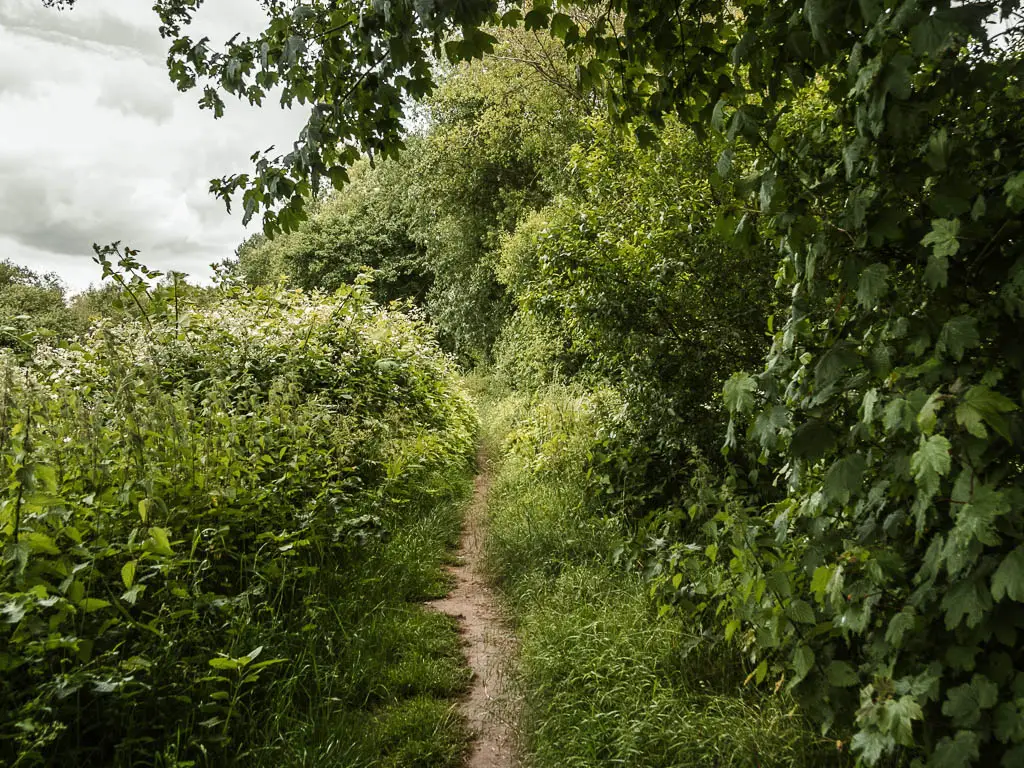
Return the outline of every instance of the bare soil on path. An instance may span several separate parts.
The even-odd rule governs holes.
[[[514,645],[513,635],[503,618],[496,598],[485,577],[482,564],[487,498],[492,479],[486,459],[482,454],[477,457],[478,473],[474,480],[474,494],[465,514],[457,564],[448,568],[456,584],[447,597],[428,603],[431,607],[457,619],[462,634],[466,658],[473,674],[470,690],[461,704],[462,711],[475,736],[465,768],[511,768],[516,767],[514,729],[515,701],[507,679],[508,664]]]

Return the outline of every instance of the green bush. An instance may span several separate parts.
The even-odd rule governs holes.
[[[492,59],[462,63],[452,68],[426,102],[429,131],[413,148],[415,159],[409,195],[409,212],[415,237],[424,247],[435,280],[428,297],[429,314],[438,327],[443,342],[466,360],[487,361],[492,358],[492,348],[513,307],[497,274],[499,249],[503,238],[513,231],[523,217],[547,204],[562,184],[570,146],[581,136],[582,120],[595,106],[577,86],[572,64],[554,41],[516,29],[493,30],[498,39]]]
[[[423,248],[413,240],[405,207],[411,172],[407,159],[384,160],[373,167],[365,159],[355,164],[349,172],[350,182],[341,190],[310,205],[309,217],[292,232],[268,239],[262,234],[254,235],[240,246],[234,259],[225,264],[225,273],[250,286],[273,285],[284,277],[290,285],[307,290],[333,291],[372,271],[371,294],[380,303],[403,299],[422,304],[432,281],[432,275],[424,260]]]
[[[29,349],[42,338],[70,339],[85,328],[69,309],[66,302],[66,289],[55,274],[38,274],[27,268],[19,266],[8,260],[2,260],[0,264],[0,346],[15,349]]]
[[[694,133],[669,120],[652,147],[619,135],[604,122],[593,121],[589,141],[571,149],[565,190],[552,204],[522,221],[514,234],[503,240],[499,275],[516,301],[520,316],[507,325],[497,347],[496,371],[526,388],[558,373],[615,387],[623,404],[592,453],[593,472],[604,480],[605,507],[633,519],[674,503],[680,491],[681,467],[695,454],[713,462],[728,418],[718,400],[722,384],[738,366],[757,364],[763,357],[767,320],[776,299],[770,283],[776,257],[756,237],[737,244],[720,230],[718,217],[741,199],[735,185],[709,180],[721,142],[698,140]]]
[[[419,321],[374,307],[362,288],[347,288],[328,298],[269,291],[228,293],[210,308],[175,312],[174,319],[101,323],[79,346],[40,349],[28,365],[6,353],[0,361],[0,443],[7,488],[0,504],[0,760],[6,765],[103,765],[276,764],[291,711],[329,720],[377,702],[386,707],[412,695],[450,696],[465,683],[452,628],[409,615],[420,629],[399,633],[380,613],[438,592],[445,545],[457,539],[458,519],[451,501],[462,494],[476,429],[473,410],[427,330]],[[360,666],[359,635],[369,661],[388,654],[375,680],[348,679],[339,659]]]
[[[487,564],[508,603],[520,641],[515,679],[523,694],[524,764],[535,767],[640,765],[793,766],[849,765],[848,753],[837,752],[833,741],[817,737],[785,693],[768,694],[745,682],[748,672],[739,646],[713,647],[696,630],[683,630],[670,618],[660,618],[643,576],[612,565],[626,532],[623,520],[596,515],[591,499],[588,454],[616,395],[550,387],[533,397],[517,394],[484,402],[484,431],[498,471],[488,502]]]

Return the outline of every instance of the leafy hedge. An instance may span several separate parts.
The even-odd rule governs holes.
[[[377,309],[358,286],[327,298],[288,293],[229,294],[210,308],[162,322],[99,326],[82,344],[66,349],[41,349],[30,363],[5,354],[0,363],[0,438],[5,488],[0,510],[0,759],[6,765],[187,765],[196,760],[221,765],[239,750],[239,738],[270,715],[260,707],[275,679],[301,674],[288,654],[289,638],[303,637],[332,648],[325,621],[348,570],[358,567],[364,545],[389,533],[414,494],[440,492],[446,477],[463,472],[474,441],[475,417],[429,334],[417,320]]]
[[[591,121],[589,140],[570,151],[565,192],[551,204],[523,221],[503,245],[499,275],[518,304],[518,317],[507,325],[497,348],[497,371],[516,386],[543,378],[533,372],[546,367],[558,375],[613,385],[622,395],[621,413],[595,448],[594,474],[604,479],[603,499],[624,516],[639,517],[679,493],[677,467],[694,453],[715,458],[728,417],[718,398],[723,383],[737,367],[756,365],[763,357],[768,315],[777,301],[771,284],[776,260],[771,247],[751,236],[738,243],[717,225],[718,213],[741,202],[741,184],[710,179],[722,143],[702,141],[675,121],[668,121],[655,146],[643,147],[634,138],[616,133],[605,121]]]
[[[1024,111],[1024,26],[1019,2],[765,2],[745,1],[709,4],[683,16],[672,2],[629,6],[624,35],[633,45],[628,60],[615,60],[605,83],[623,75],[622,115],[660,120],[665,112],[721,132],[732,145],[721,154],[715,173],[729,178],[735,152],[753,150],[756,161],[744,180],[750,191],[746,204],[721,213],[739,232],[755,227],[779,248],[779,283],[789,292],[789,307],[776,322],[764,369],[732,377],[722,393],[733,418],[725,440],[732,468],[721,489],[716,478],[697,471],[689,514],[669,510],[664,518],[679,539],[663,558],[666,592],[742,648],[755,663],[752,680],[788,687],[867,765],[888,761],[947,768],[981,764],[1024,764],[1024,659],[1018,637],[1024,626],[1024,476],[1019,447],[1024,437],[1024,363],[1018,329],[1024,310],[1022,118]],[[618,32],[598,26],[579,32],[580,47],[597,52]]]

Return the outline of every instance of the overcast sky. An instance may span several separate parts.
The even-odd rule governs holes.
[[[73,292],[99,281],[99,269],[91,260],[91,244],[119,240],[141,250],[140,260],[154,268],[181,270],[201,279],[209,277],[209,263],[228,257],[247,234],[237,209],[230,217],[208,191],[209,179],[249,169],[248,155],[267,146],[288,147],[304,121],[304,114],[283,110],[270,101],[261,110],[230,102],[224,118],[217,120],[196,106],[198,92],[178,93],[165,72],[165,47],[157,31],[158,21],[147,0],[79,0],[76,10],[60,12],[43,8],[40,0],[0,0],[0,256],[40,271],[56,271]],[[209,0],[197,21],[201,32],[218,43],[238,31],[257,32],[263,17],[256,0]],[[260,227],[255,219],[247,232]]]

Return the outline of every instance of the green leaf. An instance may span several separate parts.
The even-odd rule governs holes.
[[[86,613],[91,613],[108,607],[112,604],[108,601],[96,598],[83,598],[77,605]]]
[[[987,438],[988,433],[983,422],[984,420],[981,413],[967,403],[962,403],[955,409],[955,417],[958,424],[966,429],[970,434],[982,439]]]
[[[576,29],[576,24],[569,16],[563,13],[555,13],[551,18],[550,24],[551,34],[556,37],[565,40],[571,30]]]
[[[937,253],[933,253],[928,258],[928,264],[925,268],[925,284],[934,291],[936,288],[945,288],[949,281],[949,259]]]
[[[952,43],[952,35],[956,28],[951,22],[938,15],[930,15],[912,28],[910,37],[912,49],[915,56],[919,58],[934,57],[942,53]]]
[[[723,132],[725,129],[725,111],[729,104],[723,97],[717,101],[712,113],[711,120],[711,124],[713,129],[718,132]]]
[[[859,679],[854,668],[850,663],[843,661],[832,661],[828,668],[828,680],[830,684],[835,687],[850,687],[859,683]]]
[[[865,394],[862,400],[861,411],[862,416],[861,421],[866,425],[870,425],[874,419],[874,413],[879,397],[878,389],[870,388]]]
[[[906,399],[900,398],[893,398],[886,406],[883,416],[883,424],[888,432],[893,432],[898,429],[909,430],[914,422],[914,416],[912,408],[910,404]]]
[[[1007,204],[1014,212],[1018,213],[1024,210],[1024,171],[1017,173],[1009,178],[1005,184],[1003,189]]]
[[[867,140],[863,137],[857,137],[846,146],[843,151],[843,156],[847,179],[850,180],[854,179],[857,166],[857,164],[868,145]]]
[[[757,388],[756,381],[751,375],[740,372],[732,375],[726,382],[723,388],[723,397],[726,407],[730,413],[745,413],[750,411],[754,404],[754,394]]]
[[[947,286],[948,280],[948,259],[958,252],[960,245],[958,237],[960,228],[960,223],[958,219],[934,219],[932,223],[932,229],[921,241],[922,245],[931,246],[931,253],[925,271],[924,277],[926,284],[933,289]]]
[[[790,450],[795,457],[805,459],[813,462],[825,456],[836,444],[836,438],[828,425],[819,420],[813,419],[806,422],[796,429],[792,437]]]
[[[861,274],[856,293],[859,304],[868,309],[875,307],[888,291],[888,278],[889,268],[886,264],[876,263],[865,268]]]
[[[524,22],[524,27],[527,31],[544,29],[548,27],[549,21],[550,8],[542,7],[535,7],[526,14]]]
[[[979,480],[972,469],[965,468],[959,475],[954,486],[951,498],[951,512],[956,525],[950,533],[950,541],[947,547],[947,566],[952,576],[967,564],[975,562],[976,553],[970,554],[974,549],[975,540],[989,546],[998,546],[1002,540],[996,531],[997,518],[1009,512],[1011,507],[1007,493]],[[962,556],[963,560],[959,565],[953,561]],[[955,547],[959,550],[956,555],[952,552]]]
[[[820,43],[824,44],[828,30],[829,12],[829,4],[824,0],[807,0],[804,6],[803,13],[806,20],[811,29],[814,39]]]
[[[984,675],[975,674],[969,684],[964,684],[950,689],[947,695],[947,700],[943,703],[942,712],[953,720],[954,725],[959,728],[970,728],[976,725],[980,721],[982,710],[992,708],[998,700],[998,686]]]
[[[236,670],[243,666],[241,660],[239,659],[223,657],[215,657],[208,661],[209,666],[215,669],[222,670]]]
[[[521,10],[517,8],[514,8],[505,12],[500,18],[500,25],[506,27],[516,27],[523,19],[523,15]]]
[[[786,612],[789,617],[795,622],[800,623],[813,624],[817,621],[812,606],[805,601],[798,599],[794,599],[787,607]]]
[[[751,437],[757,439],[762,448],[771,449],[775,447],[779,430],[789,424],[789,410],[778,404],[767,408],[758,415],[751,429]]]
[[[880,708],[879,718],[879,724],[883,730],[889,733],[897,743],[906,746],[914,746],[915,742],[913,736],[913,720],[923,720],[923,712],[920,706],[912,695],[905,695],[897,699],[891,699],[884,702]]]
[[[734,156],[734,150],[731,148],[726,148],[720,155],[716,164],[716,170],[721,177],[726,178],[728,175],[732,167]]]
[[[977,385],[970,388],[965,394],[961,403],[956,410],[956,421],[972,434],[983,439],[988,436],[984,424],[986,423],[1005,439],[1010,440],[1009,426],[1003,414],[1018,410],[1017,405],[1006,397],[982,385]]]
[[[962,359],[965,350],[976,347],[980,344],[980,337],[977,327],[977,319],[967,316],[960,316],[951,319],[944,324],[937,345],[937,351],[941,353],[948,353],[958,361]]]
[[[979,737],[974,731],[958,731],[953,739],[945,737],[938,742],[927,764],[927,768],[971,768],[979,756]]]
[[[861,454],[853,454],[838,460],[832,464],[825,476],[822,489],[826,498],[844,504],[849,500],[851,494],[860,489],[863,475],[866,470],[867,464],[866,460]]]
[[[121,575],[124,586],[129,589],[133,586],[135,578],[137,565],[137,561],[129,561],[121,568]]]
[[[915,623],[915,612],[912,608],[907,607],[894,615],[890,621],[885,636],[886,641],[896,648],[901,646],[904,635],[914,629]]]
[[[169,557],[173,555],[169,540],[169,533],[166,529],[159,527],[152,527],[148,530],[150,537],[144,542],[143,547],[145,551],[158,555]]]
[[[758,665],[753,673],[756,683],[759,684],[763,682],[767,674],[768,669],[766,660],[762,660]]]
[[[835,384],[846,371],[859,365],[861,361],[854,345],[848,342],[841,342],[832,346],[819,361],[815,368],[815,386],[817,390],[822,391]]]
[[[945,612],[945,625],[948,630],[953,630],[966,618],[967,627],[976,627],[985,614],[992,606],[991,598],[988,590],[979,589],[973,580],[965,579],[954,584],[945,594],[941,602],[942,607]]]
[[[915,61],[909,54],[900,52],[893,56],[886,68],[883,80],[884,88],[896,98],[902,100],[908,99],[913,92],[911,74],[915,66]]]
[[[916,418],[918,426],[925,435],[929,435],[933,432],[937,422],[937,417],[938,411],[944,406],[944,399],[940,391],[936,391],[931,394],[923,405]]]
[[[1000,601],[1006,596],[1017,602],[1024,602],[1024,545],[1019,545],[1002,560],[992,577],[991,588],[991,595],[996,601]]]
[[[817,600],[822,601],[827,591],[835,569],[827,566],[820,566],[815,569],[812,578],[810,588]]]
[[[1024,741],[1024,713],[1016,703],[1010,702],[1002,702],[996,709],[994,713],[995,734],[997,739],[1004,744]]]
[[[865,765],[874,765],[891,746],[892,742],[876,729],[862,729],[854,734],[851,744],[852,751],[858,754]]]
[[[133,605],[137,602],[138,597],[146,591],[146,586],[141,584],[136,583],[129,589],[122,593],[121,599]]]
[[[940,479],[949,473],[951,466],[950,443],[943,435],[934,435],[927,438],[922,436],[918,449],[911,458],[911,470],[914,474],[915,482],[924,494],[930,497],[935,495],[939,489]]]
[[[740,621],[736,619],[732,619],[727,624],[724,632],[725,640],[728,641],[732,638],[736,631],[740,629],[741,625]]]
[[[929,141],[926,159],[931,168],[936,171],[942,171],[947,168],[949,153],[948,131],[943,127],[933,134]]]
[[[803,679],[812,668],[814,664],[815,655],[812,649],[808,646],[804,644],[800,644],[794,652],[792,660],[794,673],[793,684]]]
[[[48,465],[36,464],[33,469],[33,474],[38,484],[46,493],[55,494],[57,491],[57,482],[56,471],[54,467]]]
[[[1013,401],[999,393],[992,391],[985,385],[972,386],[965,395],[964,399],[983,413],[1004,413],[1016,411],[1018,407]]]
[[[30,532],[22,534],[21,538],[22,542],[28,547],[28,551],[35,554],[47,554],[53,556],[61,555],[61,551],[50,536],[40,532]]]
[[[771,203],[775,192],[777,178],[775,173],[769,172],[763,175],[760,187],[759,196],[760,210],[766,213],[770,211],[771,207]]]
[[[276,659],[271,659],[256,663],[251,665],[250,670],[257,670],[283,663],[286,663],[290,659],[281,658]]]

